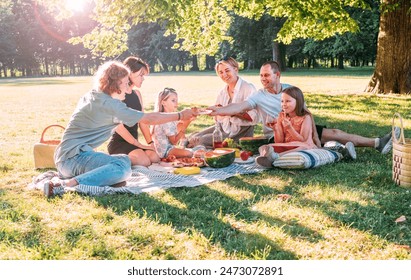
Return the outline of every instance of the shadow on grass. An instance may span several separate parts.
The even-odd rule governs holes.
[[[266,171],[263,179],[260,174],[236,176],[224,181],[228,189],[226,194],[205,185],[194,188],[177,188],[164,191],[164,196],[170,196],[185,207],[178,207],[162,200],[163,196],[154,196],[147,194],[135,195],[114,195],[90,198],[105,208],[110,208],[118,215],[129,215],[131,211],[139,217],[146,217],[156,223],[172,227],[176,231],[195,238],[199,234],[205,237],[209,243],[224,249],[227,254],[238,258],[257,259],[299,259],[298,252],[286,249],[275,238],[264,235],[264,225],[269,226],[270,230],[277,231],[294,239],[317,244],[326,238],[321,233],[301,224],[296,220],[285,220],[253,210],[256,204],[275,199],[278,194],[287,193],[293,195],[293,205],[299,208],[315,209],[336,222],[335,229],[354,229],[377,237],[381,240],[397,244],[410,245],[411,239],[411,227],[407,224],[395,224],[395,219],[402,215],[411,216],[410,206],[411,196],[409,191],[395,185],[390,179],[390,156],[382,155],[371,149],[360,149],[358,161],[352,162],[344,162],[323,166],[318,169],[295,171],[274,170]],[[137,234],[126,236],[131,246],[143,247],[155,245],[151,255],[173,259],[177,259],[155,243],[153,236]],[[306,186],[318,188],[324,193],[335,188],[343,195],[326,196],[319,200],[311,199],[307,194]],[[71,244],[76,244],[80,236],[89,232],[88,228],[79,228],[66,232],[66,240]],[[112,253],[104,251],[104,243],[96,249],[95,257],[112,258]],[[280,179],[287,184],[281,187],[269,187],[269,177]],[[235,191],[253,194],[239,199],[234,199],[228,195]],[[355,244],[355,246],[387,246],[383,243],[374,244],[370,239],[369,244]],[[356,193],[353,200],[347,199],[345,192]],[[254,224],[258,229],[250,233],[249,226]]]
[[[411,196],[391,195],[390,199],[385,196],[384,201],[379,201],[377,205],[367,204],[369,205],[363,205],[357,202],[346,200],[332,200],[324,203],[320,203],[313,201],[306,201],[304,202],[315,207],[320,207],[322,212],[347,227],[354,228],[363,232],[368,232],[383,239],[396,244],[407,245],[411,246],[411,226],[406,223],[401,224],[394,221],[403,214],[408,217],[411,215],[410,208],[406,206],[410,202]],[[345,210],[343,213],[335,209],[335,205],[340,205]],[[397,204],[400,200],[404,206]]]
[[[367,148],[361,148],[358,154],[359,158],[355,162],[349,161],[328,166],[324,166],[319,170],[310,170],[313,176],[308,179],[297,180],[294,177],[292,181],[295,185],[296,192],[307,184],[317,184],[322,187],[325,193],[329,189],[338,189],[341,193],[350,192],[355,193],[356,197],[352,200],[344,198],[338,199],[330,199],[318,201],[314,199],[307,198],[303,195],[298,196],[301,204],[314,209],[318,209],[324,214],[348,228],[354,229],[377,236],[381,239],[398,244],[411,245],[411,225],[408,223],[396,223],[395,220],[401,216],[411,217],[411,193],[409,189],[397,186],[391,179],[391,154],[387,155],[382,155],[377,152]],[[332,181],[337,182],[338,186],[331,185],[328,181]],[[328,178],[325,183],[322,174]],[[340,169],[344,169],[342,173],[337,173]],[[345,165],[340,168],[339,165]]]
[[[272,201],[280,193],[292,194],[295,205],[301,209],[305,207],[319,211],[333,220],[345,228],[354,229],[376,236],[382,240],[399,244],[409,245],[411,241],[411,228],[407,224],[399,225],[394,222],[400,215],[411,216],[411,195],[408,190],[397,186],[391,181],[391,155],[382,155],[372,148],[358,148],[358,161],[346,161],[309,170],[294,171],[274,170],[266,171],[264,183],[261,174],[236,176],[224,181],[229,188],[252,193],[251,197],[237,200],[206,185],[194,188],[185,188],[169,189],[164,192],[185,205],[183,209],[176,207],[153,196],[143,194],[134,199],[125,200],[123,196],[94,198],[102,207],[113,207],[118,215],[122,215],[131,210],[161,224],[172,226],[175,230],[189,234],[199,232],[213,244],[219,245],[229,254],[251,259],[256,258],[257,252],[265,252],[264,259],[298,259],[296,252],[284,249],[274,239],[257,232],[251,233],[242,229],[245,225],[249,226],[257,221],[294,239],[299,239],[312,243],[317,243],[324,239],[321,233],[306,226],[295,220],[285,220],[253,210],[253,206],[260,202]],[[317,200],[307,198],[304,192],[307,186],[319,188],[322,193],[336,188],[342,194],[347,191],[354,194],[354,200],[348,199],[343,195],[327,199]],[[281,188],[266,186],[270,177],[282,180],[286,185]]]
[[[242,230],[243,224],[248,225],[257,221],[262,221],[294,238],[300,238],[310,242],[316,242],[322,238],[318,233],[293,221],[287,222],[277,218],[264,215],[256,211],[250,210],[250,205],[279,193],[276,189],[245,183],[241,178],[237,177],[227,181],[231,186],[242,185],[244,190],[250,191],[254,194],[252,201],[244,200],[239,202],[216,190],[206,187],[169,189],[166,192],[185,205],[185,209],[178,208],[146,194],[139,195],[138,200],[117,201],[106,197],[94,198],[104,207],[110,206],[114,208],[117,214],[121,215],[133,208],[140,216],[145,215],[159,223],[166,225],[172,225],[176,230],[190,234],[193,230],[199,232],[211,242],[224,248],[227,253],[245,257],[251,259],[257,258],[272,259],[298,259],[294,253],[283,249],[274,241],[259,233],[250,233]]]
[[[372,148],[357,148],[358,161],[352,162],[345,162],[324,166],[318,169],[287,172],[277,170],[267,171],[266,177],[280,177],[287,185],[281,190],[263,184],[260,175],[237,176],[224,181],[230,188],[252,193],[252,198],[237,200],[206,185],[195,188],[182,188],[165,190],[165,194],[170,195],[176,200],[185,205],[185,208],[180,208],[148,194],[142,194],[132,199],[123,199],[128,195],[107,196],[92,198],[102,206],[113,208],[117,215],[125,215],[132,210],[140,216],[146,216],[157,223],[170,226],[177,231],[190,235],[201,234],[211,243],[222,247],[226,253],[240,258],[291,259],[298,259],[298,252],[283,248],[275,239],[264,235],[260,231],[252,232],[243,230],[244,225],[248,226],[258,221],[294,239],[302,239],[311,243],[317,243],[326,238],[320,233],[295,221],[288,221],[252,210],[256,203],[274,199],[278,193],[292,194],[296,205],[302,209],[306,208],[318,210],[336,223],[335,230],[342,228],[354,229],[377,237],[382,240],[399,244],[410,245],[411,239],[411,229],[409,224],[396,224],[395,219],[402,215],[411,216],[411,196],[409,191],[398,187],[391,180],[391,156],[380,154]],[[318,124],[325,124],[330,128],[338,128],[346,131],[372,137],[381,136],[392,127],[379,125],[378,120],[365,119],[361,121],[354,121],[320,116],[316,119]],[[307,186],[316,187],[323,193],[335,188],[343,194],[345,191],[354,193],[357,199],[349,200],[344,195],[318,200],[308,198],[304,192]],[[350,98],[328,96],[329,99],[319,99],[315,108],[319,110],[327,106],[333,106],[326,109],[350,110]],[[388,119],[392,118],[392,111],[399,111],[404,117],[409,113],[398,105],[386,105],[387,110],[379,114],[379,118]],[[366,96],[362,101],[368,107],[378,107],[377,100]],[[142,237],[129,237],[144,246],[153,242]],[[70,232],[71,240],[75,243],[77,232]]]

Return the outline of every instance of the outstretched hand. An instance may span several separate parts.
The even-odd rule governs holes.
[[[212,116],[215,116],[220,115],[219,110],[222,106],[223,105],[217,104],[219,105],[215,105],[207,107],[207,110],[212,110],[212,112],[208,115]]]
[[[195,118],[198,114],[198,110],[194,109],[190,109],[188,108],[181,111],[180,110],[181,116],[181,120],[184,121],[191,121],[192,118]]]
[[[278,123],[278,119],[276,117],[269,115],[267,115],[266,118],[266,126],[274,130],[275,130]]]
[[[277,125],[277,122],[273,123],[266,123],[267,126],[272,129],[275,130]]]

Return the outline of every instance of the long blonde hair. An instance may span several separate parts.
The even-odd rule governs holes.
[[[176,94],[177,96],[177,92],[172,88],[167,88],[167,87],[158,93],[154,108],[154,112],[164,112],[164,108],[162,104],[162,101],[167,100],[167,98],[169,98],[171,94]],[[155,125],[151,126],[151,134],[153,135],[154,133]]]
[[[171,94],[173,94],[177,95],[177,93],[175,89],[166,87],[166,88],[158,93],[158,96],[154,107],[154,111],[157,112],[164,112],[164,108],[162,104],[162,101],[167,100]]]

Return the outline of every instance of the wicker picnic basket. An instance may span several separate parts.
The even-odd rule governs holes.
[[[53,127],[58,127],[64,130],[65,129],[63,126],[57,125],[50,125],[43,130],[41,137],[40,142],[35,144],[33,149],[34,155],[34,164],[36,169],[41,168],[55,168],[54,157],[54,153],[57,146],[60,142],[60,140],[45,140],[44,137],[47,130]]]
[[[411,187],[411,139],[406,139],[404,136],[403,119],[399,113],[395,113],[393,117],[392,135],[393,143],[393,173],[392,177],[396,184],[406,187]],[[401,132],[398,140],[394,132],[394,123],[395,117],[398,117],[400,121],[400,126]]]

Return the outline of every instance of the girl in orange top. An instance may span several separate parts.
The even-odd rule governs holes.
[[[260,155],[256,160],[257,164],[266,167],[272,167],[272,162],[281,155],[289,152],[317,148],[313,141],[313,125],[311,113],[306,108],[303,94],[299,88],[293,86],[286,89],[282,92],[281,102],[282,112],[280,112],[278,119],[267,120],[267,125],[274,130],[274,135],[275,143],[262,146],[259,149]]]

